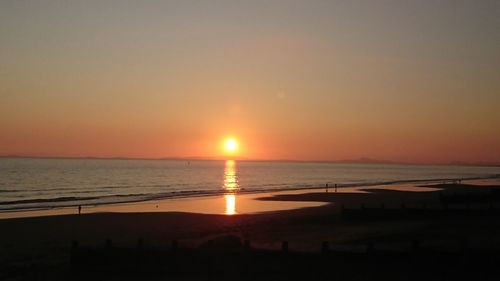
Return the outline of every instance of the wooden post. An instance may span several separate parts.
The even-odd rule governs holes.
[[[412,243],[412,250],[415,252],[419,250],[420,246],[420,241],[418,240],[413,240]]]
[[[71,249],[73,250],[77,250],[79,246],[79,242],[77,240],[73,240],[72,242]]]
[[[367,243],[367,245],[366,252],[368,253],[372,253],[374,250],[374,243],[370,241],[370,242]]]
[[[244,240],[244,248],[246,251],[250,251],[251,249],[251,241],[249,240]]]
[[[459,241],[460,246],[460,250],[462,254],[466,254],[468,252],[469,244],[467,239],[465,238],[461,239]]]
[[[289,251],[289,246],[288,241],[283,241],[282,244],[282,250],[285,254],[286,253]]]
[[[329,252],[329,242],[327,241],[323,241],[322,244],[322,254],[328,254]]]
[[[174,250],[174,252],[178,250],[179,246],[178,240],[174,239],[172,241],[171,248],[173,252]]]

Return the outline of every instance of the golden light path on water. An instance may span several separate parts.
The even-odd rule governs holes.
[[[236,198],[235,194],[226,194],[225,197],[226,206],[225,213],[227,215],[232,215],[236,214]]]
[[[227,215],[232,215],[236,214],[236,193],[239,189],[239,184],[237,175],[236,164],[234,160],[228,160],[225,162],[224,179],[224,183],[223,187],[227,193],[224,197],[225,199],[225,206],[226,204],[225,213]]]

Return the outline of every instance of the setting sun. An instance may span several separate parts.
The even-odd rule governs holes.
[[[238,145],[236,140],[233,138],[227,138],[224,143],[224,150],[227,152],[234,152],[238,149]]]

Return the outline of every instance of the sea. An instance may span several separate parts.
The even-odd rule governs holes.
[[[382,184],[416,183],[462,179],[493,178],[500,176],[500,167],[480,166],[447,165],[367,164],[351,163],[260,162],[256,161],[159,160],[103,159],[57,159],[35,158],[0,158],[0,211],[43,209],[82,205],[95,205],[153,200],[158,199],[214,195],[230,193],[247,193],[315,188],[335,185],[339,187],[366,186]]]

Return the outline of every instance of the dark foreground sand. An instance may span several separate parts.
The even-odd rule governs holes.
[[[100,213],[8,219],[0,220],[0,279],[11,280],[91,279],[102,280],[241,280],[288,280],[321,279],[363,280],[383,278],[387,280],[413,280],[424,278],[435,280],[455,280],[471,276],[464,274],[454,274],[457,262],[472,270],[467,274],[496,273],[496,268],[482,260],[497,260],[500,247],[500,187],[495,182],[485,183],[480,185],[462,184],[441,184],[432,186],[443,191],[420,192],[398,191],[371,187],[367,193],[306,192],[262,197],[262,201],[312,201],[333,203],[324,206],[258,214],[229,216],[171,212],[163,213]],[[139,261],[136,254],[139,238],[139,248],[143,250]],[[416,275],[408,272],[422,266]],[[282,252],[282,247],[289,250],[287,255]],[[414,255],[418,249],[418,260]]]

